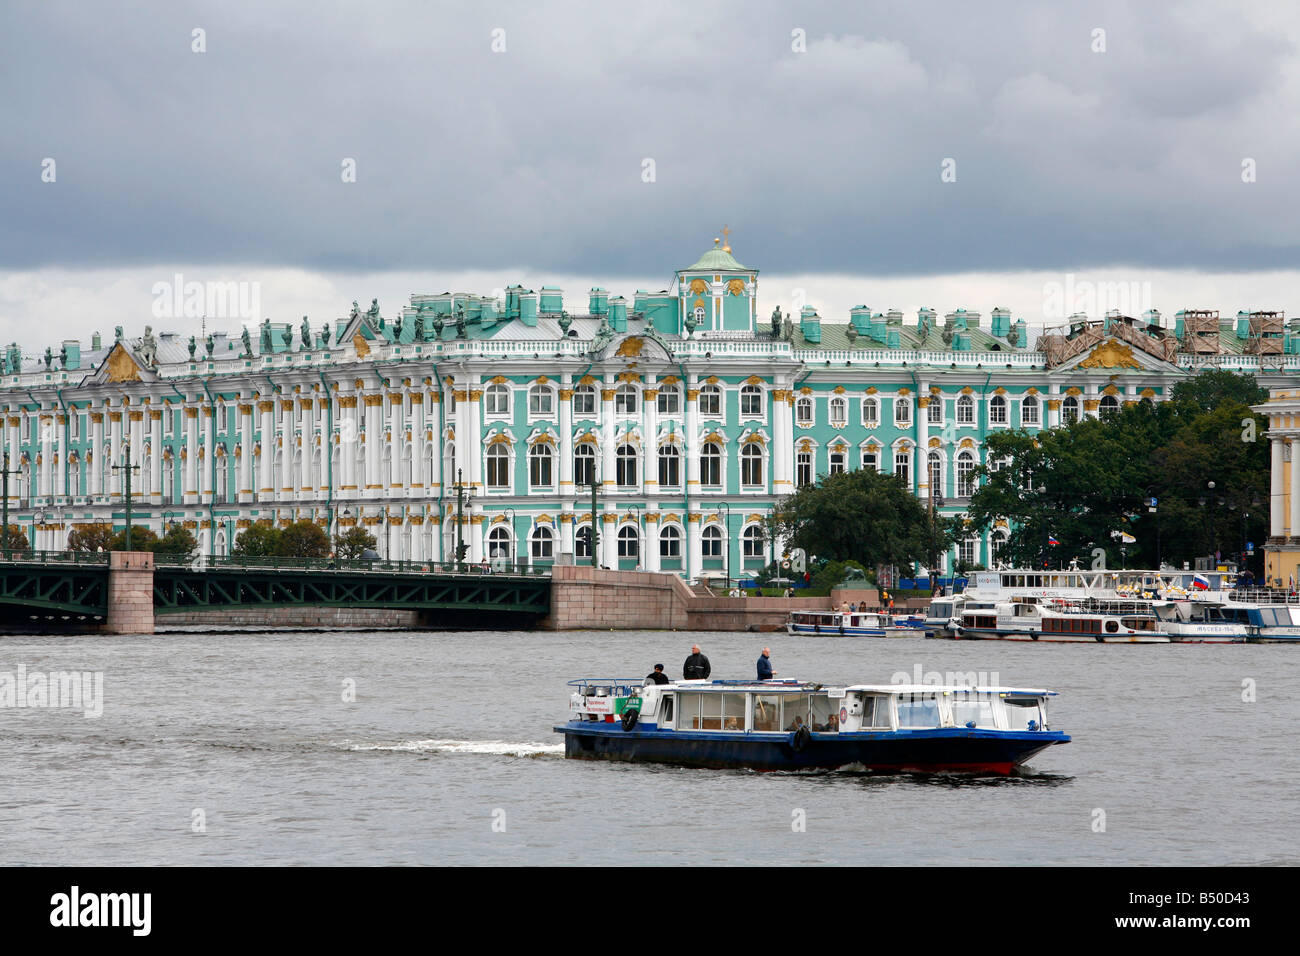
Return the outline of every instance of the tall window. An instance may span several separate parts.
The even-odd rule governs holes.
[[[659,448],[658,473],[658,482],[661,487],[675,487],[681,485],[680,454],[678,447],[674,444],[664,444]]]
[[[548,560],[553,558],[554,548],[554,535],[552,529],[545,525],[537,525],[530,536],[531,548],[531,553],[534,560]]]
[[[879,420],[879,403],[877,399],[869,397],[862,400],[862,425],[869,427],[874,427],[878,426]]]
[[[1077,422],[1079,417],[1079,406],[1078,399],[1073,396],[1067,396],[1062,403],[1062,420],[1064,424],[1071,424]]]
[[[1029,426],[1037,426],[1039,423],[1039,403],[1037,397],[1033,395],[1026,395],[1022,400],[1021,411],[1022,425]]]
[[[551,416],[554,412],[554,394],[551,388],[545,385],[535,384],[529,388],[529,414],[535,416]]]
[[[894,473],[901,478],[904,483],[910,486],[910,451],[906,449],[901,449],[896,452],[894,460]]]
[[[971,396],[967,395],[962,395],[957,399],[956,406],[956,418],[958,424],[974,424],[974,402]]]
[[[1008,403],[1004,396],[996,395],[991,400],[989,406],[989,419],[991,424],[1000,425],[1006,424],[1008,420]]]
[[[751,487],[763,485],[763,458],[762,447],[756,442],[749,442],[741,450],[741,479],[742,485]]]
[[[721,416],[721,389],[715,385],[707,385],[700,389],[698,397],[699,415],[716,418]]]
[[[575,534],[575,558],[590,558],[592,555],[592,533],[590,525],[588,525],[578,528]]]
[[[961,562],[969,566],[976,564],[978,560],[979,540],[976,536],[966,539],[961,542],[959,552],[959,558]]]
[[[844,426],[847,422],[847,400],[842,397],[837,396],[829,400],[828,410],[830,423],[834,426]]]
[[[500,417],[509,416],[510,390],[507,385],[498,383],[489,386],[486,390],[484,396],[484,413],[489,416]]]
[[[574,449],[574,482],[577,487],[588,487],[593,483],[596,473],[596,450],[594,445],[584,442],[576,445]]]
[[[911,399],[904,397],[894,399],[894,409],[895,425],[902,426],[910,425],[912,418],[912,414]]]
[[[976,485],[972,473],[975,467],[975,457],[970,451],[963,451],[957,456],[956,469],[957,491],[958,497],[970,497],[974,492]]]
[[[629,444],[623,444],[617,449],[616,466],[616,477],[617,485],[621,487],[632,487],[638,484],[637,460],[637,453],[635,447]]]
[[[943,489],[942,484],[943,474],[942,457],[938,451],[930,451],[928,455],[928,477],[931,496],[943,497]]]
[[[813,484],[813,455],[809,452],[798,452],[796,462],[796,482],[798,486],[803,486]]]
[[[937,396],[931,396],[927,408],[927,419],[929,424],[943,424],[943,401],[941,397]]]
[[[615,415],[633,415],[637,414],[638,405],[637,400],[638,396],[637,389],[630,384],[625,383],[616,390],[615,397]]]
[[[513,560],[513,539],[508,529],[502,526],[494,527],[489,533],[487,545],[489,557],[494,560],[503,560],[508,563]]]
[[[706,486],[719,486],[722,482],[721,466],[722,462],[722,450],[716,442],[708,442],[703,447],[700,458],[701,483]]]
[[[722,541],[723,537],[721,529],[716,525],[710,525],[703,529],[701,536],[701,553],[703,558],[722,558]]]
[[[752,524],[742,532],[742,545],[744,558],[763,558],[763,535],[761,527]]]
[[[862,456],[862,469],[879,470],[879,460],[878,453],[874,451],[863,451]]]
[[[498,443],[490,446],[486,454],[486,486],[491,489],[505,489],[509,487],[510,456],[510,449],[504,443]]]
[[[762,389],[756,385],[744,385],[740,393],[740,400],[741,416],[746,417],[762,417]]]
[[[550,488],[553,484],[553,452],[551,446],[546,443],[538,442],[529,449],[529,471],[530,485],[535,488]]]
[[[681,557],[681,531],[674,523],[664,526],[660,534],[660,557],[668,559],[677,559]]]
[[[1113,396],[1105,396],[1101,401],[1099,408],[1100,417],[1103,419],[1109,419],[1113,417],[1118,413],[1119,407],[1119,401]]]
[[[639,530],[635,527],[628,524],[619,529],[617,538],[618,546],[618,554],[620,558],[637,558],[639,554]]]
[[[574,417],[579,418],[586,416],[594,417],[596,413],[596,389],[590,385],[580,385],[574,390],[572,400]]]
[[[800,425],[812,425],[814,418],[814,411],[813,398],[806,396],[802,396],[796,401],[795,410],[796,423]]]
[[[657,412],[662,415],[675,415],[680,413],[680,392],[677,386],[673,385],[661,387],[657,396]]]
[[[838,474],[847,471],[847,449],[843,446],[834,446],[830,449],[829,458],[829,474]]]

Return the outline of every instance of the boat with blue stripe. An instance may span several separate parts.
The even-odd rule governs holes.
[[[1069,736],[1048,726],[1047,702],[1056,692],[1040,689],[954,685],[829,685],[796,680],[743,681],[695,680],[643,685],[639,680],[586,678],[570,682],[569,721],[553,729],[565,737],[565,757],[768,771],[853,769],[885,773],[933,772],[1008,775],[1047,747],[1070,742]]]

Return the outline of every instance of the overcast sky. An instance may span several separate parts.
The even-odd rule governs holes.
[[[172,278],[258,282],[263,312],[278,321],[343,315],[353,300],[379,296],[386,314],[410,293],[550,282],[564,287],[573,306],[592,283],[629,295],[638,287],[663,288],[729,224],[736,257],[760,271],[760,310],[805,296],[840,321],[850,306],[987,310],[1003,304],[1037,325],[1044,320],[1045,287],[1069,281],[1136,282],[1166,314],[1182,307],[1300,309],[1295,297],[1300,198],[1300,8],[1287,4],[708,2],[604,3],[5,3],[0,19],[0,337],[35,347],[120,324],[136,335],[151,317],[152,284]]]

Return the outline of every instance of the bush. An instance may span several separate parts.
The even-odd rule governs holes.
[[[353,527],[334,537],[334,548],[336,556],[341,559],[354,559],[361,558],[366,550],[377,550],[377,538],[361,527]]]

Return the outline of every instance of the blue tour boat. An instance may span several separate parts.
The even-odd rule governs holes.
[[[1047,700],[1055,691],[998,687],[911,685],[855,685],[835,687],[797,680],[744,681],[702,680],[643,685],[639,680],[586,678],[570,682],[569,722],[553,728],[564,736],[566,758],[651,762],[714,768],[745,768],[763,771],[854,768],[875,772],[946,772],[1006,775],[1050,745],[1070,742],[1069,736],[1048,726]]]

